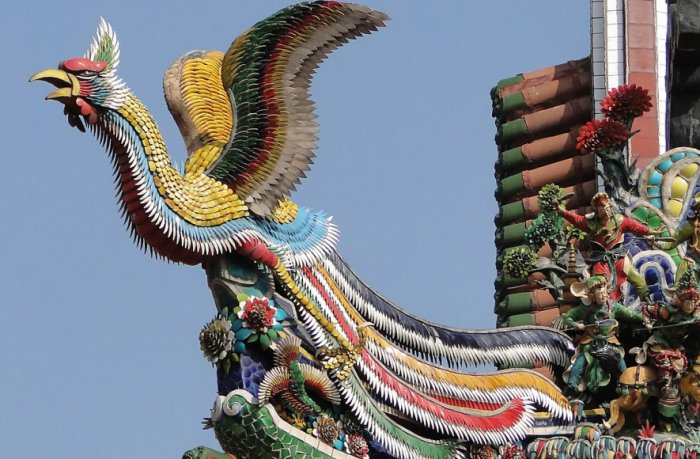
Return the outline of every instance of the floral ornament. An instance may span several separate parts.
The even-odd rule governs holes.
[[[364,431],[364,427],[357,421],[353,418],[344,413],[340,417],[343,429],[343,431],[350,435],[362,435]]]
[[[577,228],[572,225],[567,225],[564,229],[566,240],[570,241],[574,239],[579,241],[584,239],[587,235],[587,233]]]
[[[468,457],[476,459],[494,459],[494,453],[491,447],[487,445],[478,445],[472,444],[469,448],[469,455]]]
[[[525,459],[526,455],[525,451],[518,445],[511,445],[506,447],[502,454],[502,459]]]
[[[654,433],[656,426],[651,424],[647,418],[645,425],[641,426],[640,430],[639,431],[639,438],[642,439],[653,439],[654,437]]]
[[[287,317],[283,309],[275,307],[273,301],[264,297],[258,297],[239,294],[237,298],[239,302],[238,307],[234,309],[232,328],[235,334],[235,340],[234,349],[238,352],[246,352],[246,345],[259,341],[263,350],[267,350],[272,342],[279,338],[279,332],[284,329],[280,322]]]
[[[648,112],[652,108],[651,98],[648,93],[648,90],[634,84],[629,85],[625,84],[611,90],[601,103],[601,110],[604,116],[609,119],[627,123],[631,122],[635,118],[641,116],[644,112]]]
[[[550,183],[543,186],[538,193],[538,207],[543,212],[556,212],[559,201],[563,196],[562,189],[558,185]]]
[[[200,347],[206,359],[214,365],[220,363],[229,356],[237,360],[237,356],[231,352],[235,338],[234,334],[231,330],[232,325],[230,321],[222,315],[219,315],[203,327],[199,335]]]
[[[238,312],[238,318],[243,319],[243,326],[263,333],[267,332],[270,326],[272,326],[275,320],[276,308],[272,306],[267,298],[250,297],[248,300],[241,301],[239,305],[241,308]]]
[[[337,439],[340,433],[340,428],[334,419],[326,415],[322,415],[314,421],[312,433],[315,436],[326,443],[331,444]]]
[[[580,128],[576,147],[581,154],[592,153],[597,154],[609,149],[621,148],[624,144],[632,135],[627,127],[620,122],[615,120],[605,118],[603,119],[590,121]]]
[[[503,259],[503,269],[506,274],[507,275],[514,278],[523,278],[528,276],[531,269],[533,269],[537,260],[537,255],[531,248],[524,246],[526,247],[520,247],[509,250]]]
[[[529,247],[534,250],[539,250],[542,246],[550,241],[554,240],[559,236],[564,224],[564,219],[554,212],[541,212],[528,228],[525,230],[525,238]]]
[[[356,457],[363,459],[369,459],[369,448],[368,444],[366,440],[362,435],[351,434],[347,436],[345,443],[345,450],[350,454]]]

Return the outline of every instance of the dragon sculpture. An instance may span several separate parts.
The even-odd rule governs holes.
[[[165,99],[186,143],[188,158],[182,167],[173,165],[153,117],[117,75],[120,52],[114,29],[102,19],[86,56],[70,59],[31,77],[58,87],[46,98],[62,103],[70,125],[93,133],[112,158],[122,213],[137,243],[161,258],[205,267],[217,307],[217,318],[205,327],[200,337],[204,352],[217,367],[219,398],[207,425],[213,427],[225,454],[201,447],[187,453],[186,457],[295,457],[297,451],[313,457],[364,457],[368,454],[400,458],[463,458],[470,444],[510,444],[523,438],[533,423],[533,411],[541,410],[565,425],[572,419],[569,404],[554,384],[534,371],[515,369],[534,360],[553,367],[565,366],[573,349],[567,335],[541,326],[479,331],[450,328],[423,320],[390,303],[360,280],[335,250],[338,231],[326,214],[298,207],[288,198],[313,161],[317,127],[308,90],[312,74],[327,54],[344,43],[382,27],[388,16],[361,6],[330,1],[291,5],[253,26],[234,41],[227,51],[193,51],[180,56],[164,74]],[[301,345],[282,366],[274,366],[271,354],[284,336],[298,335]],[[464,365],[491,364],[510,369],[484,374],[465,373]],[[346,418],[343,430],[327,419]],[[305,416],[320,427],[305,430]],[[263,385],[264,375],[274,370]]]

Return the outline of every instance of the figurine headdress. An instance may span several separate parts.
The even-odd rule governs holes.
[[[572,294],[577,297],[581,298],[584,304],[588,305],[592,302],[593,294],[593,290],[596,288],[603,288],[607,289],[607,279],[601,275],[594,275],[581,282],[574,282],[570,288]]]
[[[594,209],[595,208],[603,206],[611,204],[610,203],[610,199],[608,194],[604,192],[597,192],[593,197],[591,201],[591,205]]]
[[[586,218],[590,220],[596,218],[596,209],[600,207],[609,206],[611,205],[611,201],[609,195],[604,192],[598,192],[592,197],[591,202],[591,208],[594,210],[586,215]]]
[[[676,299],[681,301],[689,299],[696,300],[700,300],[700,293],[697,288],[698,282],[697,275],[694,269],[687,269],[682,275],[681,277],[673,287],[664,289],[665,295],[669,297],[675,297]]]
[[[696,271],[693,269],[687,269],[683,274],[679,280],[676,288],[673,290],[677,299],[682,301],[687,299],[700,300],[700,293],[697,288],[698,282]]]

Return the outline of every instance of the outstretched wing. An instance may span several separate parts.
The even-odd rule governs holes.
[[[220,156],[228,142],[233,128],[233,117],[231,103],[221,81],[221,69],[224,53],[220,51],[190,51],[174,61],[164,75],[163,86],[167,105],[179,128],[188,151],[188,157],[185,167],[185,176],[196,177],[205,172]]]
[[[244,199],[252,211],[260,215],[270,215],[280,199],[288,195],[310,167],[315,146],[317,126],[308,90],[312,74],[319,63],[334,49],[351,39],[370,32],[383,25],[388,16],[361,6],[327,1],[291,6],[260,22],[234,41],[223,58],[222,67],[223,86],[228,91],[233,109],[233,131],[228,143],[206,174],[225,183]]]

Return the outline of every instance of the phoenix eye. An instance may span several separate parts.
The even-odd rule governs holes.
[[[77,72],[76,75],[77,78],[85,80],[90,80],[94,78],[97,74],[96,72],[88,70],[82,70],[84,71]]]

